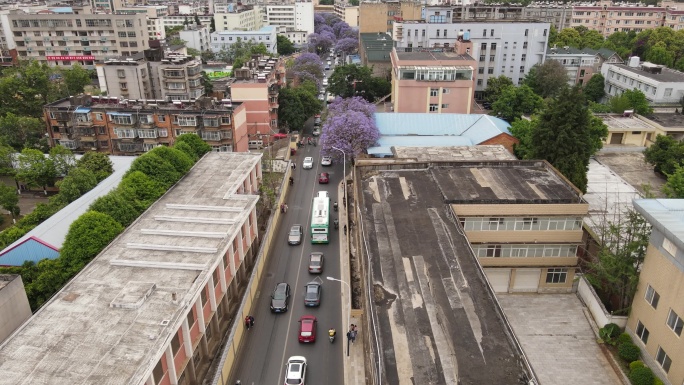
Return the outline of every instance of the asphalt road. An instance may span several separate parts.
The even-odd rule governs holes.
[[[339,216],[337,212],[331,211],[331,243],[311,245],[310,222],[312,198],[319,191],[329,191],[331,204],[337,200],[337,187],[342,178],[342,164],[337,163],[330,167],[321,167],[320,162],[320,146],[307,145],[300,148],[293,158],[297,165],[294,175],[295,184],[289,193],[287,202],[289,209],[276,233],[276,246],[266,266],[265,271],[255,303],[255,326],[249,331],[244,344],[239,352],[231,385],[239,379],[242,385],[275,385],[284,383],[284,368],[288,358],[297,355],[306,356],[308,363],[306,383],[335,385],[343,383],[343,352],[345,336],[348,325],[343,325],[340,294],[345,288],[341,282],[327,280],[326,276],[340,278],[339,242],[339,230],[333,230],[332,221]],[[288,282],[291,287],[289,310],[283,314],[270,313],[270,294],[278,282]],[[318,320],[316,341],[311,344],[298,343],[299,318],[304,315],[314,315]],[[314,280],[321,282],[323,287],[320,308],[305,308],[303,301],[305,284]],[[325,257],[323,274],[309,274],[307,269],[309,254],[314,251],[323,252]],[[305,235],[301,245],[291,247],[287,243],[287,234],[292,224],[304,225]],[[314,157],[314,169],[302,170],[302,160],[308,156]],[[330,185],[317,184],[320,172],[330,172]],[[333,326],[337,331],[337,338],[333,344],[329,343],[327,330]],[[309,119],[304,130],[305,136],[310,136],[313,128],[313,119]]]

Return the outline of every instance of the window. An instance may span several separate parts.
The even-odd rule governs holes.
[[[422,35],[421,33],[422,37],[425,37],[425,30],[422,30]]]
[[[120,89],[123,90],[127,90],[127,83],[125,82],[121,82],[120,85]]]
[[[486,252],[486,257],[501,257],[501,245],[491,245],[487,247]]]
[[[523,49],[527,49],[527,47],[528,43],[526,42],[524,42],[523,45]]]
[[[438,104],[430,104],[429,107],[429,111],[432,112],[437,112],[438,110]]]
[[[525,29],[524,36],[528,37],[526,36],[528,36],[529,29]],[[525,46],[524,48],[526,48]],[[525,44],[526,46],[526,43]]]
[[[481,50],[483,50],[483,51],[487,49],[487,43],[485,42],[486,43],[481,43]]]
[[[486,37],[487,35],[487,30],[485,29],[483,29],[483,37]]]
[[[129,115],[112,115],[111,118],[114,123],[117,124],[131,125],[133,123],[132,121],[132,117]]]
[[[565,283],[567,278],[567,268],[551,268],[547,270],[546,283],[551,283],[556,284]]]
[[[438,96],[439,90],[440,89],[430,89],[430,96],[433,97]]]
[[[482,68],[478,68],[478,73],[480,74],[484,74],[484,68],[480,67]]]
[[[164,371],[162,365],[162,361],[160,360],[155,367],[153,371],[153,375],[155,382],[156,383],[160,383],[161,380],[164,374]]]
[[[483,82],[482,79],[478,79],[477,81],[477,85],[480,86],[482,86]]]
[[[666,88],[664,94],[665,97],[670,97],[672,93],[673,88]]]
[[[665,249],[670,255],[675,256],[677,250],[675,245],[667,238],[664,238],[663,241],[663,249]]]
[[[449,104],[442,104],[441,107],[443,109],[449,108]]]
[[[490,36],[493,37],[494,37],[494,29],[491,29],[490,32]]]
[[[543,34],[544,37],[548,36],[547,35],[547,29],[544,29]]]
[[[443,88],[442,91],[444,94],[448,94],[450,93],[450,89],[448,88]]]
[[[522,54],[521,56],[521,60],[522,62],[526,61],[526,54]]]
[[[181,126],[195,126],[197,125],[195,116],[180,116],[179,115],[177,124]]]
[[[171,342],[172,351],[174,354],[179,351],[180,345],[179,336],[176,332]]]
[[[520,66],[520,73],[524,73],[524,69],[525,67],[524,66]]]
[[[680,317],[671,309],[670,310],[667,321],[668,326],[679,336],[681,336],[682,330],[684,326],[684,323]]]
[[[406,31],[408,32],[407,35],[409,37],[411,37],[411,30],[409,29]]]
[[[187,316],[187,321],[190,328],[192,328],[192,327],[195,322],[195,318],[194,313],[192,308],[191,308]]]
[[[649,334],[649,332],[641,322],[642,321],[638,321],[635,333],[644,344],[646,344],[648,340]]]
[[[488,68],[488,74],[493,74],[494,70],[493,68]]]
[[[227,125],[231,124],[231,117],[229,116],[222,116],[221,119],[221,124],[223,125]]]
[[[166,120],[166,116],[164,115],[157,115],[157,120],[160,122],[165,122]]]
[[[657,307],[659,300],[659,294],[649,285],[648,285],[645,296],[645,300],[655,309],[657,309]]]
[[[485,60],[485,55],[483,54],[484,55],[480,55],[479,60],[480,62],[484,62]]]
[[[495,60],[495,55],[490,55],[489,60],[489,62],[494,62]]]
[[[436,31],[436,37],[440,37],[440,31],[438,28]]]
[[[664,350],[659,345],[658,350],[656,356],[656,360],[667,374],[669,371],[671,364],[671,360]]]
[[[443,36],[446,37],[447,37],[447,29],[444,29],[443,32]]]

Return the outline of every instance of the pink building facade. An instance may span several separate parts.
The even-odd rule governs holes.
[[[397,112],[418,113],[453,113],[468,114],[472,113],[474,104],[475,74],[477,70],[477,61],[470,56],[472,45],[470,41],[458,41],[454,47],[432,48],[396,48],[391,51],[392,73],[392,94],[393,110]]]
[[[612,5],[612,2],[603,0],[598,5],[592,6],[574,6],[572,13],[571,27],[583,26],[591,30],[596,30],[606,37],[616,32],[628,32],[633,31],[638,33],[644,30],[657,28],[664,25],[667,7],[661,7],[636,6],[618,5]]]

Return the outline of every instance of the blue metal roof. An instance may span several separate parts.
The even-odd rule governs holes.
[[[92,110],[90,108],[80,107],[75,110],[75,113],[88,113]]]
[[[74,13],[73,8],[71,7],[56,7],[54,8],[49,8],[50,11],[56,13],[60,14],[61,13],[65,13],[69,14]]]
[[[667,237],[671,241],[677,245],[678,249],[684,250],[684,199],[635,199],[633,202],[635,209],[645,217],[650,223]]]
[[[428,147],[461,146],[471,146],[476,145],[469,138],[460,136],[452,136],[448,137],[440,136],[421,136],[417,137],[413,135],[407,136],[381,136],[377,143],[381,147],[388,147],[397,146],[402,147],[423,146]]]
[[[132,113],[124,113],[112,111],[109,111],[105,114],[116,116],[132,116]]]
[[[0,266],[21,266],[24,262],[29,261],[36,263],[44,259],[54,259],[59,256],[59,252],[56,248],[45,243],[34,237],[29,237],[21,243],[0,255]]]
[[[377,126],[382,136],[414,135],[421,136],[461,136],[470,139],[473,145],[479,144],[503,133],[510,134],[508,123],[501,119],[487,115],[479,114],[449,114],[411,113],[376,113],[375,118]],[[416,145],[423,145],[417,142]]]

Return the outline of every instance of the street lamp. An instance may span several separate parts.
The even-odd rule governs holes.
[[[326,279],[332,281],[337,281],[342,283],[346,285],[348,289],[348,307],[349,305],[348,314],[348,320],[347,325],[351,325],[350,317],[351,311],[351,295],[352,297],[351,289],[348,283],[340,279],[332,278],[334,277],[327,276]],[[347,356],[349,356],[349,349],[351,341],[351,340],[348,339],[348,343]]]
[[[343,154],[343,206],[346,207],[346,201],[347,203],[346,196],[346,153],[341,149],[334,146],[331,146],[332,149],[339,151]]]

